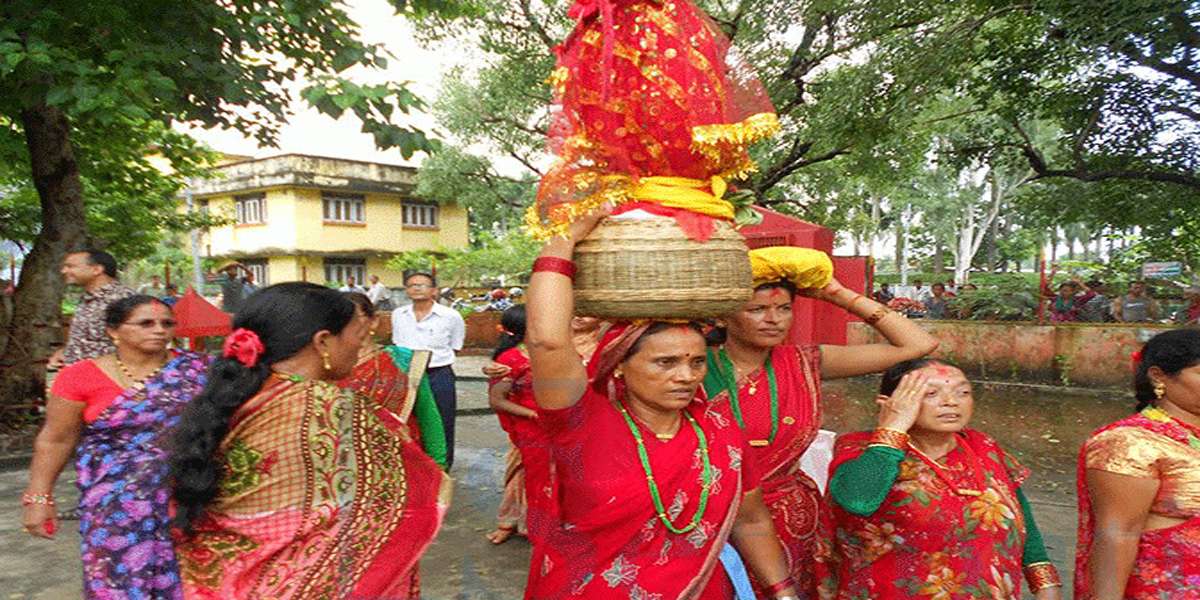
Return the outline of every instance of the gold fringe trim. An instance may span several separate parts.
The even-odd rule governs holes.
[[[571,222],[608,202],[615,206],[631,201],[644,201],[731,221],[736,217],[733,204],[722,198],[727,188],[726,182],[720,177],[712,177],[708,181],[677,177],[655,176],[644,177],[635,182],[632,178],[621,175],[596,176],[583,173],[574,177],[574,187],[580,192],[600,188],[578,200],[558,204],[550,208],[544,216],[539,214],[536,203],[527,210],[524,225],[528,233],[539,240],[567,234]]]
[[[757,170],[756,166],[744,153],[748,146],[779,133],[780,127],[777,115],[773,113],[757,113],[738,123],[699,126],[692,129],[692,149],[701,154],[721,169],[721,176],[728,179],[740,179]],[[732,159],[734,164],[727,164]]]

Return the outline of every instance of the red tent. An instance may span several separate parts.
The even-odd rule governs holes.
[[[210,303],[198,294],[191,285],[173,308],[174,316],[178,323],[175,336],[193,338],[207,336],[224,336],[231,332],[231,316]]]

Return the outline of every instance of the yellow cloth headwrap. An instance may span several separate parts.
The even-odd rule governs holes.
[[[799,288],[822,288],[831,281],[833,272],[832,261],[828,255],[818,250],[785,246],[777,246],[756,249],[749,252],[753,276],[754,287],[767,283],[787,279]]]

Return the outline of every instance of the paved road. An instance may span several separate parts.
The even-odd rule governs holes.
[[[530,549],[526,540],[517,537],[500,546],[493,546],[484,537],[493,525],[502,490],[503,456],[508,443],[494,416],[487,413],[484,381],[460,381],[460,411],[456,460],[452,475],[456,480],[454,498],[443,529],[422,562],[423,598],[442,600],[515,600],[522,597]],[[0,600],[78,600],[80,596],[80,569],[77,529],[69,522],[54,542],[29,537],[20,528],[18,498],[28,479],[26,470],[0,472]],[[1063,498],[1031,494],[1031,500],[1052,559],[1062,570],[1069,587],[1076,512],[1072,503]],[[68,506],[78,496],[73,485],[73,471],[62,476],[55,494]],[[464,361],[457,370],[460,376],[476,374],[484,361],[477,358]]]

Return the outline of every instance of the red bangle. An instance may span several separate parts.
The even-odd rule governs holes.
[[[1055,567],[1050,562],[1039,562],[1024,567],[1025,574],[1030,591],[1035,593],[1047,587],[1058,586],[1062,585],[1059,575]]]
[[[789,588],[794,587],[794,580],[789,576],[766,588],[764,591],[767,597],[772,598],[776,597],[780,593]]]
[[[549,256],[544,256],[535,259],[532,270],[534,273],[541,272],[551,272],[561,274],[573,280],[574,280],[576,272],[576,266],[572,261],[557,257]]]

